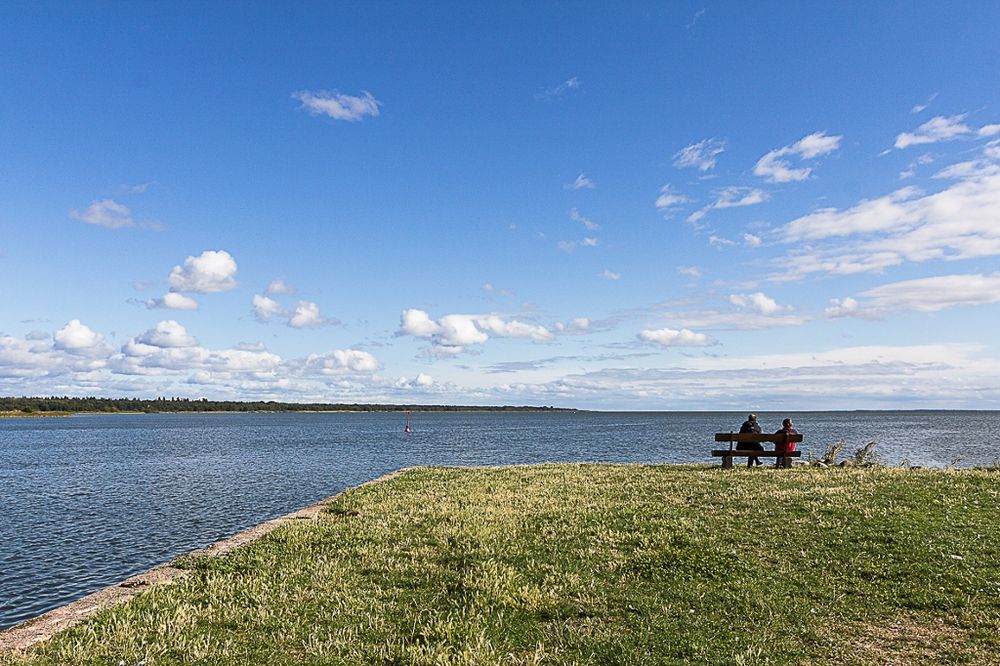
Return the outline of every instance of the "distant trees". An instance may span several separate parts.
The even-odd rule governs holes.
[[[212,401],[205,398],[198,399],[158,397],[154,399],[79,397],[0,397],[0,412],[43,413],[47,412],[110,413],[139,412],[150,413],[195,412],[291,412],[340,411],[363,412],[426,411],[573,411],[553,407],[517,406],[406,405],[349,403],[291,403],[271,401]]]

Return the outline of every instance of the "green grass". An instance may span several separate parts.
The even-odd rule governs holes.
[[[56,637],[21,660],[8,657],[4,664],[244,664],[1000,664],[1000,518],[1000,474],[991,471],[799,468],[779,471],[670,466],[549,465],[484,469],[417,469],[391,480],[346,492],[320,520],[290,524],[249,546],[217,559],[181,558],[192,575],[169,586],[155,588]]]

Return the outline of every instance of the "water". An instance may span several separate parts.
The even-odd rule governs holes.
[[[737,429],[746,414],[703,413],[414,413],[412,434],[404,434],[402,414],[321,413],[315,414],[228,414],[92,415],[63,418],[0,419],[0,628],[10,626],[182,554],[401,467],[416,465],[481,465],[576,461],[709,463],[714,432]],[[824,412],[789,414],[805,437],[802,455],[821,454],[828,443],[844,438],[848,452],[877,437],[877,451],[885,462],[933,466],[994,464],[997,456],[992,436],[1000,430],[1000,412]],[[777,430],[784,414],[759,414],[765,432]]]

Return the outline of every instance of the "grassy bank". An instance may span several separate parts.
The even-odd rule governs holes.
[[[192,575],[97,616],[55,638],[24,659],[0,658],[12,664],[245,664],[747,664],[770,663],[851,664],[1000,663],[1000,520],[1000,474],[988,471],[868,469],[721,470],[715,467],[573,465],[464,470],[422,469],[344,494],[320,520],[289,524],[254,544],[220,558],[182,560]]]

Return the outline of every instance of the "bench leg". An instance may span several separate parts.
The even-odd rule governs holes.
[[[722,456],[722,468],[727,469],[731,469],[733,465],[733,456]]]

